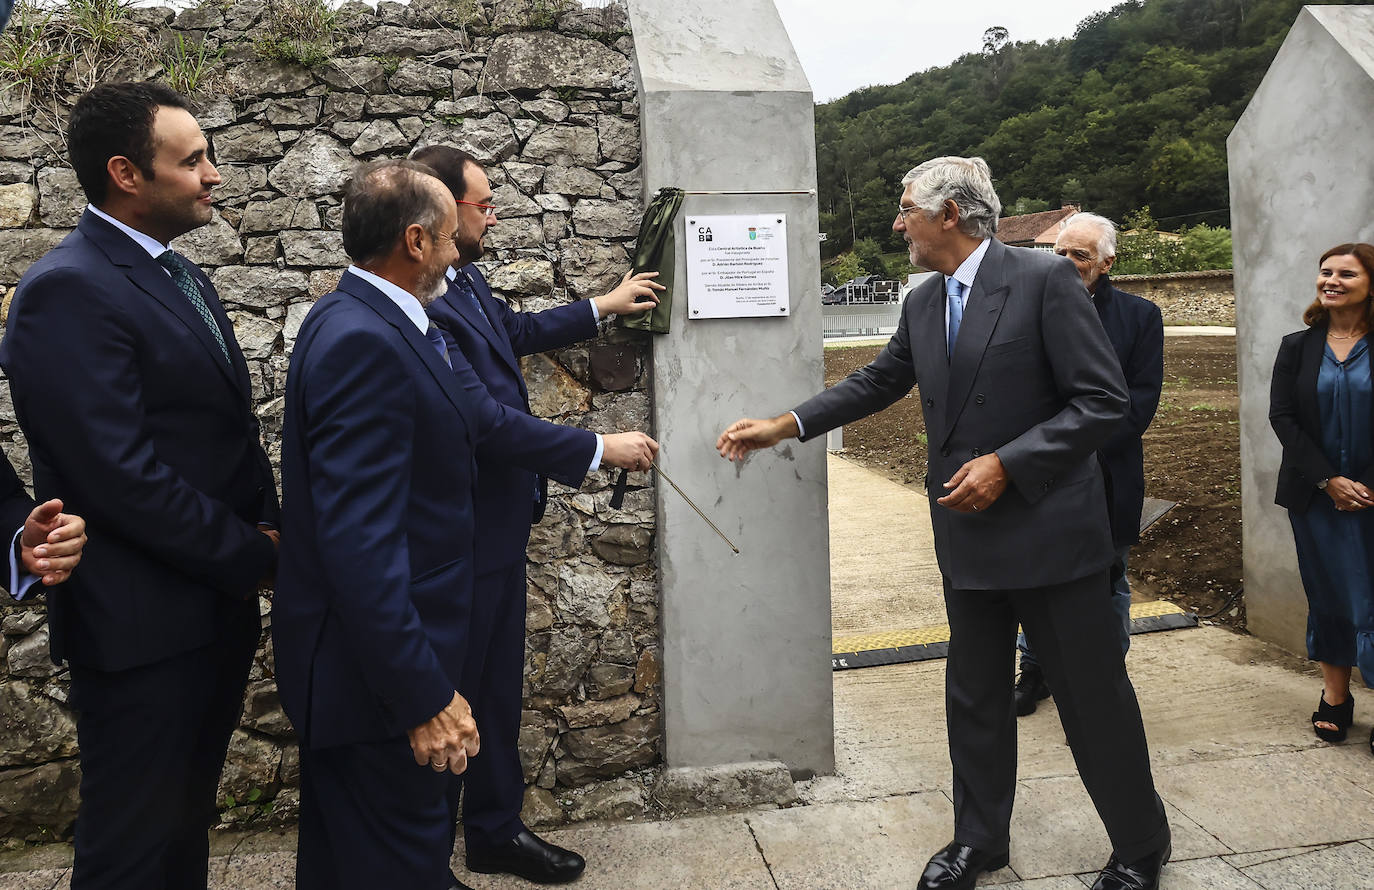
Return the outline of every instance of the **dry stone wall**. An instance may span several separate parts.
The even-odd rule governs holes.
[[[1236,317],[1233,273],[1229,270],[1218,270],[1150,275],[1111,275],[1112,283],[1123,290],[1142,296],[1156,303],[1160,308],[1166,325],[1205,325],[1234,326]]]
[[[140,36],[167,44],[180,35],[223,54],[206,88],[194,98],[223,176],[214,221],[175,245],[208,271],[232,320],[252,374],[253,398],[272,460],[279,458],[284,381],[295,336],[314,299],[331,290],[346,262],[339,232],[341,190],[355,164],[437,142],[467,149],[488,167],[501,215],[482,265],[496,291],[521,309],[536,310],[607,291],[626,269],[641,210],[638,114],[626,17],[619,5],[585,11],[540,0],[423,0],[412,4],[349,5],[331,61],[313,69],[258,60],[252,42],[263,26],[264,4],[252,0],[183,10],[135,9]],[[610,474],[602,470],[577,491],[560,488],[530,543],[525,701],[520,747],[530,788],[526,816],[536,824],[641,813],[660,752],[660,662],[652,489],[633,487],[620,510],[608,507]],[[42,599],[4,607],[0,651],[0,837],[27,840],[65,836],[73,823],[79,774],[73,716],[66,707],[66,674],[47,659],[47,621]],[[6,308],[23,270],[70,231],[85,204],[74,175],[64,164],[60,126],[43,126],[12,89],[0,89],[0,281]],[[647,339],[612,329],[593,342],[525,360],[535,414],[599,431],[648,429]],[[265,633],[222,780],[223,820],[290,820],[297,806],[298,754],[275,692],[270,642]],[[0,390],[0,443],[23,475],[29,466],[7,386]],[[262,600],[263,627],[271,626],[271,601]],[[147,66],[130,77],[158,76]]]

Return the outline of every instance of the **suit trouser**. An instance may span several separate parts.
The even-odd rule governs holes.
[[[481,739],[480,753],[472,759],[464,774],[453,779],[449,797],[450,812],[456,821],[461,791],[464,835],[468,846],[493,846],[506,842],[525,828],[520,819],[525,786],[518,746],[522,704],[526,607],[526,573],[523,559],[510,567],[476,576],[469,644],[459,691],[469,700]]]
[[[301,808],[298,832],[296,883],[298,890],[378,890],[397,887],[407,890],[448,890],[452,885],[450,862],[452,848],[446,797],[450,775],[416,763],[408,739],[404,736],[384,741],[301,750]]]
[[[80,804],[74,838],[75,858],[71,884],[74,890],[146,890],[203,888],[207,887],[208,829],[217,821],[216,794],[230,736],[240,716],[248,672],[260,633],[256,597],[250,607],[232,608],[219,637],[213,644],[148,665],[110,672],[71,666],[71,700],[79,712],[77,726],[82,771]]]
[[[1128,862],[1161,850],[1169,834],[1163,806],[1154,788],[1142,718],[1117,637],[1116,616],[1110,605],[1108,572],[1104,571],[1063,584],[1016,590],[956,590],[945,578],[945,600],[951,632],[947,662],[947,717],[954,778],[955,840],[989,851],[1007,850],[1016,776],[1016,725],[1013,690],[1014,642],[1018,620],[1024,628],[1055,697],[1061,721],[1082,780],[1106,828],[1115,855]]]
[[[1120,573],[1111,578],[1111,604],[1118,621],[1116,628],[1123,656],[1129,652],[1131,619],[1130,612],[1132,597],[1126,573],[1131,545],[1127,544],[1118,548],[1116,552],[1117,566],[1113,569],[1120,568]],[[1029,665],[1039,666],[1034,650],[1027,641],[1024,632],[1017,635],[1017,646],[1021,654],[1021,666],[1023,670]]]

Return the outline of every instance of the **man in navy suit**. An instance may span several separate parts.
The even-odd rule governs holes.
[[[249,373],[232,328],[207,277],[166,243],[212,219],[212,189],[220,181],[203,136],[184,99],[160,84],[103,84],[83,96],[73,108],[67,133],[71,161],[90,204],[72,234],[27,271],[17,290],[0,355],[29,447],[38,497],[60,496],[91,525],[81,571],[48,594],[53,657],[70,665],[72,705],[77,709],[82,775],[72,886],[76,888],[190,888],[207,886],[208,827],[215,819],[215,793],[229,738],[238,718],[250,663],[261,633],[257,589],[275,571],[278,499],[250,399]]]
[[[29,496],[8,459],[0,458],[0,529],[14,528],[9,560],[10,570],[6,589],[15,600],[22,600],[34,582],[51,587],[66,580],[79,562],[86,539],[84,518],[62,512],[63,502],[56,498],[37,506]]]
[[[1117,638],[1124,654],[1129,650],[1131,593],[1125,573],[1131,546],[1139,540],[1139,527],[1144,497],[1143,450],[1142,439],[1157,410],[1162,390],[1164,337],[1161,312],[1155,303],[1112,286],[1107,275],[1116,258],[1116,227],[1109,219],[1092,213],[1078,213],[1065,221],[1056,242],[1055,253],[1072,260],[1091,296],[1099,318],[1120,363],[1128,387],[1129,401],[1127,412],[1098,453],[1107,488],[1109,519],[1117,560],[1113,568],[1112,603],[1118,622]],[[1034,712],[1038,702],[1052,693],[1031,647],[1022,633],[1017,642],[1021,652],[1020,673],[1015,688],[1015,704],[1018,717]]]
[[[575,880],[586,866],[582,856],[546,842],[525,827],[520,818],[525,786],[518,750],[524,657],[526,593],[525,552],[531,525],[543,516],[547,494],[545,479],[496,452],[479,454],[477,563],[472,644],[462,689],[469,690],[484,739],[484,755],[461,780],[467,868],[479,873],[511,873],[542,884]],[[493,398],[515,412],[529,414],[529,399],[518,358],[562,347],[596,335],[598,320],[607,315],[641,312],[656,304],[654,272],[629,275],[610,294],[535,313],[513,312],[505,302],[494,298],[481,272],[472,263],[482,255],[485,231],[497,222],[492,189],[484,170],[470,155],[451,147],[433,146],[420,149],[411,156],[433,168],[452,193],[458,212],[458,255],[447,291],[427,309],[430,317],[451,336]],[[588,468],[605,464],[646,471],[658,445],[640,432],[601,436]],[[459,787],[455,782],[451,802],[456,816]]]

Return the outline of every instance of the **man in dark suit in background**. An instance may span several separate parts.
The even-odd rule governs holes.
[[[1162,390],[1164,337],[1161,312],[1155,303],[1112,286],[1108,274],[1116,258],[1116,226],[1108,219],[1096,214],[1078,212],[1063,223],[1053,252],[1072,260],[1089,293],[1125,377],[1129,399],[1128,410],[1098,454],[1104,474],[1109,500],[1108,510],[1116,561],[1112,570],[1112,604],[1118,619],[1116,635],[1124,655],[1129,650],[1131,593],[1125,573],[1131,546],[1137,542],[1144,497],[1143,451],[1142,438],[1157,410]],[[1015,689],[1016,714],[1020,717],[1034,712],[1038,702],[1052,694],[1032,649],[1022,633],[1016,641],[1021,652],[1020,672]]]
[[[53,586],[67,579],[80,560],[85,541],[85,521],[79,516],[62,513],[63,502],[55,498],[37,506],[25,490],[9,459],[0,458],[0,530],[14,528],[9,560],[10,568],[6,589],[15,600],[22,600],[33,583],[40,582],[46,586]]]
[[[525,553],[532,523],[542,518],[547,495],[545,477],[513,464],[499,453],[480,453],[477,505],[477,569],[473,621],[473,640],[463,688],[471,691],[472,704],[483,733],[484,755],[462,779],[462,812],[468,869],[482,873],[506,872],[545,884],[572,881],[586,866],[580,855],[544,842],[519,820],[525,786],[518,750],[525,643],[526,577]],[[600,317],[644,311],[655,304],[653,272],[629,275],[608,295],[534,313],[515,312],[493,296],[481,272],[472,263],[482,256],[485,231],[497,222],[492,189],[484,170],[470,155],[451,147],[433,146],[416,150],[411,159],[430,165],[453,194],[459,214],[456,241],[459,253],[447,292],[427,309],[430,317],[452,337],[494,399],[516,412],[529,413],[528,394],[518,358],[558,348],[595,336]],[[604,464],[646,471],[658,446],[641,432],[600,436],[586,468],[593,469]],[[458,786],[455,782],[452,802],[456,813]]]
[[[1095,455],[1126,411],[1127,394],[1118,362],[1071,264],[1045,253],[1004,246],[993,237],[1000,208],[985,161],[948,157],[928,161],[907,173],[894,227],[908,243],[912,263],[943,273],[915,290],[905,302],[897,332],[874,362],[790,412],[768,420],[742,419],[723,431],[716,447],[730,460],[794,436],[807,440],[889,406],[919,382],[930,451],[927,485],[950,630],[946,709],[954,775],[955,840],[930,858],[918,885],[922,890],[968,890],[981,872],[1007,866],[1016,765],[1012,680],[1015,631],[1021,622],[1058,697],[1060,716],[1083,781],[1105,825],[1114,849],[1093,890],[1154,889],[1171,848],[1163,806],[1154,789],[1140,712],[1114,634],[1107,584],[1113,553],[1102,478]]]
[[[67,139],[73,166],[90,204],[73,233],[26,272],[16,291],[0,356],[30,448],[37,496],[60,496],[91,525],[82,570],[48,595],[53,656],[71,666],[71,702],[77,710],[82,776],[72,887],[87,888],[190,888],[207,886],[208,826],[214,821],[217,784],[260,632],[257,590],[275,569],[277,496],[251,404],[248,370],[215,291],[203,272],[165,246],[174,238],[210,221],[218,174],[208,156],[208,145],[182,97],[159,84],[102,84],[79,99],[71,114]]]

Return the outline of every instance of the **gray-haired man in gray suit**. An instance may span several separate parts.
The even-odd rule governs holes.
[[[993,237],[1001,207],[983,159],[946,157],[925,162],[907,173],[894,229],[904,235],[913,263],[943,273],[915,289],[904,305],[897,333],[872,363],[792,411],[768,420],[740,419],[722,434],[716,447],[732,461],[793,436],[806,440],[881,410],[919,384],[929,445],[927,487],[951,633],[947,663],[947,712],[955,807],[954,841],[931,857],[918,885],[925,890],[972,889],[979,873],[1007,866],[1016,761],[1012,686],[1013,648],[1018,621],[1040,656],[1081,776],[1106,827],[1114,849],[1093,890],[1154,889],[1170,852],[1168,823],[1154,788],[1140,711],[1113,630],[1109,569],[1114,557],[1103,480],[1094,455],[1124,415],[1128,395],[1118,362],[1073,264],[1050,253],[1003,246]]]

